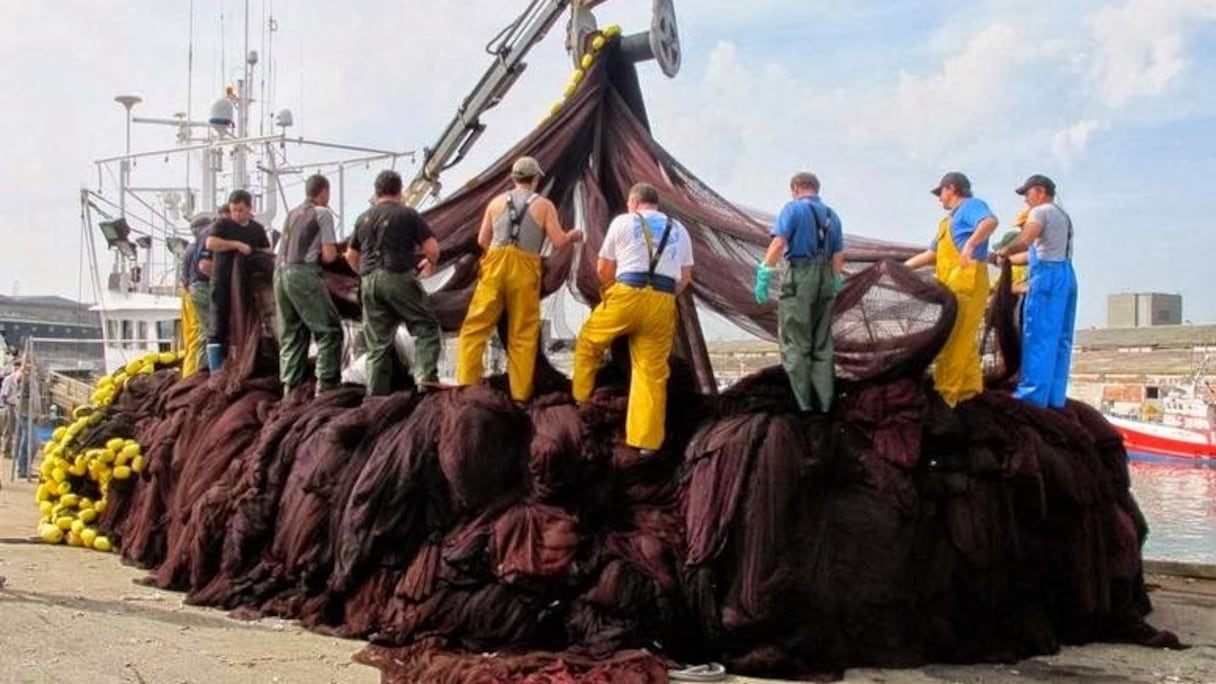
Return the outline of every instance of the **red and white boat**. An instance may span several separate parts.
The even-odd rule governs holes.
[[[1181,390],[1167,396],[1161,400],[1161,422],[1153,422],[1106,414],[1106,418],[1122,434],[1127,451],[1180,459],[1216,460],[1216,407],[1197,395],[1193,390]]]

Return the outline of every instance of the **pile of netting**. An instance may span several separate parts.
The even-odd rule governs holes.
[[[573,224],[575,204],[590,237],[576,266],[572,250],[549,255],[544,282],[547,295],[569,282],[590,303],[597,295],[592,266],[610,213],[622,209],[629,184],[642,179],[658,185],[665,209],[689,225],[697,261],[693,296],[681,301],[681,343],[672,362],[664,449],[650,459],[621,446],[629,373],[626,354],[617,354],[601,369],[593,397],[580,407],[570,399],[569,381],[541,358],[535,399],[522,409],[511,401],[499,376],[479,386],[417,394],[403,372],[394,395],[365,399],[362,387],[349,386],[314,398],[308,383],[282,399],[268,319],[271,264],[261,255],[238,260],[233,276],[235,351],[221,373],[180,378],[172,369],[134,376],[115,399],[109,415],[132,428],[147,463],[132,485],[113,492],[99,523],[129,561],[150,570],[149,583],[186,592],[191,603],[299,620],[310,628],[374,642],[358,657],[385,670],[387,681],[662,681],[673,664],[718,660],[734,672],[773,675],[839,674],[845,667],[1015,659],[1094,639],[1176,646],[1173,635],[1150,628],[1140,555],[1146,527],[1132,497],[1121,439],[1095,411],[1074,403],[1062,411],[1039,410],[993,390],[950,411],[925,384],[924,373],[952,326],[955,308],[950,294],[895,262],[910,250],[850,237],[847,250],[858,267],[839,298],[835,323],[841,396],[829,417],[798,414],[782,370],[763,371],[717,395],[693,304],[708,307],[757,332],[773,334],[776,309],[751,302],[750,279],[765,227],[700,184],[649,137],[631,65],[614,62],[611,41],[561,110],[495,166],[427,215],[443,246],[449,279],[434,297],[446,330],[458,328],[475,274],[475,231],[484,201],[504,188],[510,160],[526,151],[547,167],[547,190]],[[329,284],[345,315],[357,315],[354,278],[335,270]],[[1016,372],[1016,360],[1001,358],[998,381]]]

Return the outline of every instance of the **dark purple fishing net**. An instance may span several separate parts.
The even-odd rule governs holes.
[[[313,398],[308,385],[282,400],[268,318],[271,262],[262,256],[238,260],[234,273],[234,354],[221,374],[180,380],[167,371],[133,379],[99,430],[135,434],[150,461],[140,479],[115,484],[102,525],[118,542],[125,558],[151,571],[149,582],[187,592],[190,602],[299,620],[313,629],[375,641],[360,657],[386,670],[386,681],[662,682],[672,661],[720,660],[737,672],[773,675],[837,674],[849,666],[1004,660],[1056,651],[1061,644],[1103,640],[1176,646],[1173,635],[1150,628],[1139,549],[1147,530],[1129,490],[1126,458],[1119,436],[1095,411],[1077,403],[1060,412],[1037,409],[993,390],[951,411],[928,389],[924,375],[952,325],[956,305],[946,291],[898,264],[912,249],[851,236],[846,244],[854,269],[838,301],[834,324],[841,398],[830,417],[801,416],[780,368],[764,370],[717,394],[694,303],[770,338],[776,333],[775,306],[754,304],[750,288],[755,260],[767,241],[765,226],[714,193],[658,146],[646,129],[635,74],[608,51],[560,113],[448,200],[426,213],[454,276],[434,298],[445,330],[458,329],[476,277],[475,233],[484,203],[504,188],[512,158],[530,153],[547,169],[547,191],[572,226],[576,203],[589,236],[576,260],[572,248],[549,255],[543,283],[547,295],[567,284],[586,302],[598,299],[593,259],[611,215],[622,209],[629,185],[641,179],[658,185],[665,209],[690,227],[697,261],[694,286],[681,303],[681,332],[669,387],[666,445],[651,459],[621,446],[629,369],[620,361],[604,365],[591,400],[575,407],[565,378],[540,355],[536,399],[521,409],[504,393],[504,380],[419,396],[407,385],[389,397],[365,399],[355,386]],[[995,386],[1017,374],[1016,336],[1007,285],[996,295],[986,331]],[[345,316],[358,316],[356,279],[336,269],[326,276]]]

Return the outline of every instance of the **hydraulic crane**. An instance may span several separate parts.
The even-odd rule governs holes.
[[[576,59],[581,53],[585,39],[598,29],[591,10],[607,0],[532,0],[524,11],[485,47],[493,62],[459,108],[434,145],[423,149],[423,159],[418,171],[405,190],[404,200],[409,206],[418,207],[428,198],[438,196],[440,188],[439,174],[461,161],[487,127],[480,120],[481,115],[499,103],[527,67],[523,57],[540,42],[565,11],[570,10],[566,44],[567,51]],[[655,58],[667,77],[675,77],[680,65],[680,45],[672,0],[652,0],[652,20],[650,31],[624,37],[622,44],[626,54],[636,62]]]

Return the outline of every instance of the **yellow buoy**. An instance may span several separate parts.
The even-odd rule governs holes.
[[[98,536],[94,539],[93,548],[98,551],[109,552],[112,548],[110,541],[106,536]]]
[[[60,543],[64,537],[64,531],[55,525],[49,524],[41,526],[39,533],[41,538],[47,543],[56,544]]]

